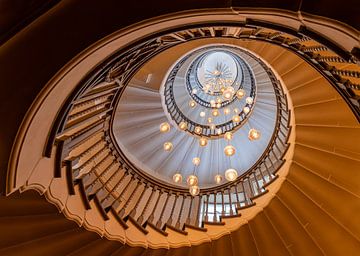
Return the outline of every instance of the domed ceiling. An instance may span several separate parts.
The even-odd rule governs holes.
[[[135,167],[170,185],[188,187],[186,180],[190,175],[195,175],[198,179],[199,188],[207,188],[228,182],[229,178],[225,173],[227,169],[235,169],[238,177],[247,172],[253,166],[266,150],[273,134],[276,122],[277,108],[275,93],[272,82],[264,66],[250,53],[240,48],[232,46],[214,44],[194,49],[177,60],[169,70],[163,70],[168,73],[162,83],[155,88],[149,87],[145,81],[141,81],[135,76],[122,94],[117,107],[113,123],[113,132],[120,149]],[[146,78],[151,79],[151,74]],[[174,179],[175,174],[179,175]]]

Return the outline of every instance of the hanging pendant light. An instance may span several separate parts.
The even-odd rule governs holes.
[[[194,157],[192,161],[192,163],[196,166],[200,165],[201,160],[200,159],[199,157]]]
[[[213,109],[212,111],[212,115],[216,117],[217,115],[218,117],[220,113],[219,112],[217,109]]]
[[[229,131],[224,134],[224,139],[228,141],[231,141],[233,137],[233,133]]]
[[[235,115],[232,117],[232,121],[236,123],[240,122],[240,116],[239,115]]]
[[[196,196],[200,193],[200,189],[199,187],[195,185],[196,186],[192,186],[189,188],[189,192],[192,196]]]
[[[194,175],[190,175],[187,179],[187,184],[190,186],[196,186],[198,183],[198,178]]]
[[[203,147],[206,146],[208,142],[207,138],[203,137],[202,136],[199,140],[199,145]]]
[[[180,130],[186,130],[187,128],[187,123],[183,121],[179,123],[179,126]]]
[[[221,175],[220,174],[216,174],[218,175],[215,175],[214,179],[216,184],[220,184],[221,183],[223,179]]]
[[[232,86],[228,86],[224,91],[222,95],[225,98],[223,99],[230,100],[233,96],[235,91],[233,87]]]
[[[163,145],[164,150],[167,151],[171,151],[173,148],[173,144],[170,142],[165,142]]]
[[[176,183],[181,183],[182,181],[182,175],[179,173],[177,173],[173,175],[173,181]]]
[[[248,104],[252,104],[253,102],[253,98],[251,97],[247,97],[246,100],[247,105]]]
[[[250,129],[248,135],[249,140],[253,141],[254,140],[258,140],[261,136],[261,135],[260,131],[259,131],[255,129]]]
[[[225,172],[225,176],[226,180],[230,181],[234,181],[237,178],[238,174],[236,170],[232,168],[228,169]]]
[[[196,126],[194,130],[195,133],[197,134],[201,134],[202,130],[203,129],[199,126]]]
[[[243,111],[245,114],[249,113],[250,109],[249,107],[245,107],[244,106]]]
[[[163,123],[161,123],[160,126],[160,132],[165,133],[170,131],[170,127],[169,123],[165,122]]]
[[[239,89],[236,94],[237,98],[240,99],[244,97],[245,95],[245,90],[241,89]]]
[[[197,104],[196,103],[194,100],[190,100],[192,101],[189,101],[189,107],[194,108],[195,108]]]
[[[224,148],[224,152],[226,156],[232,156],[234,155],[236,151],[234,146],[230,145],[228,145]]]

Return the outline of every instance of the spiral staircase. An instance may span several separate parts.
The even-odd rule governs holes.
[[[226,4],[220,9],[201,10],[160,17],[123,30],[100,41],[75,58],[53,77],[33,101],[21,125],[15,139],[11,140],[12,153],[6,160],[4,193],[0,198],[0,255],[278,255],[357,255],[360,250],[360,223],[357,213],[360,209],[360,117],[359,99],[360,95],[359,34],[357,30],[341,23],[302,12],[301,18],[290,10],[285,11],[263,8],[245,8],[235,2],[230,7]],[[264,132],[276,118],[273,134],[269,129],[269,142],[247,169],[236,181],[213,186],[205,183],[198,196],[191,196],[187,189],[171,182],[172,166],[179,164],[173,159],[167,160],[161,149],[163,136],[158,131],[158,124],[167,120],[159,91],[160,84],[165,81],[174,64],[188,52],[209,45],[231,45],[249,53],[263,65],[253,63],[253,73],[258,86],[259,104],[249,117],[250,122],[257,123]],[[61,1],[28,26],[35,34],[51,25],[51,21],[63,20],[53,14],[70,15],[78,6]],[[0,47],[1,66],[6,70],[15,70],[15,64],[9,61],[14,52],[32,34],[24,29]],[[173,154],[183,156],[190,137],[184,133],[168,135],[179,142]],[[153,169],[164,170],[156,175],[149,170],[144,171],[129,156],[129,152],[153,165]],[[223,208],[219,217],[209,212],[207,206],[218,202]],[[275,98],[278,112],[268,125],[266,117],[276,110],[270,107],[266,108]],[[18,78],[9,73],[0,75],[1,84],[11,78],[15,85]],[[28,84],[47,76],[38,70]],[[268,88],[274,88],[274,99],[267,96]],[[20,95],[32,95],[25,86]],[[176,97],[186,106],[185,95]],[[23,76],[29,71],[16,69]],[[162,176],[171,177],[168,181],[161,180]],[[151,80],[147,82],[147,74],[152,74]],[[181,81],[185,82],[187,77],[182,74]],[[230,210],[225,212],[224,207],[230,205]]]

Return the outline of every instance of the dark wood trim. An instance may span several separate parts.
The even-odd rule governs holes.
[[[113,214],[115,218],[121,226],[125,229],[129,228],[128,226],[123,219],[119,217],[116,211],[113,207],[112,208],[111,206],[109,211]]]
[[[91,209],[91,207],[87,196],[86,193],[83,181],[82,179],[79,179],[77,184],[79,187],[80,195],[85,208],[87,210]]]
[[[236,209],[237,211],[249,208],[257,204],[255,203],[257,202],[251,202],[253,203],[244,206],[238,207],[236,207]]]
[[[262,186],[265,188],[271,184],[278,178],[279,178],[279,175],[276,174],[271,180],[268,180],[270,181],[266,183]]]
[[[219,226],[225,225],[225,222],[216,222],[218,221],[214,222],[208,221],[203,221],[203,224],[208,225],[212,225],[217,226],[221,225]]]
[[[147,222],[147,226],[149,226],[155,230],[157,232],[165,236],[168,236],[168,233],[165,231],[159,228],[155,225],[150,222]]]
[[[266,188],[264,191],[250,198],[250,200],[254,200],[269,192],[268,188],[267,190]]]
[[[65,165],[66,177],[67,184],[69,195],[75,195],[74,182],[74,180],[72,168],[72,162],[70,161],[65,161]]]
[[[177,228],[168,224],[165,224],[166,228],[168,228],[183,235],[188,235],[188,232]]]
[[[186,224],[185,222],[184,226],[185,230],[187,228],[196,230],[198,231],[207,232],[207,228],[195,226],[190,224]]]
[[[93,197],[95,204],[101,215],[104,220],[107,221],[109,220],[109,218],[105,210],[102,206],[99,200],[97,195],[95,194]]]

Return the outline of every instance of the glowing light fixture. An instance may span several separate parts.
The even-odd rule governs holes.
[[[187,181],[186,181],[189,186],[196,186],[198,183],[198,178],[194,175],[190,175],[189,177],[188,175]]]
[[[210,116],[208,119],[208,123],[212,123],[213,120]]]
[[[189,107],[194,108],[195,108],[197,104],[196,103],[194,100],[190,100],[192,101],[189,101]]]
[[[200,188],[197,186],[191,186],[189,189],[189,193],[193,196],[197,196],[200,192]]]
[[[169,123],[165,122],[163,123],[161,123],[160,126],[160,132],[165,133],[170,131],[170,127]]]
[[[216,184],[220,184],[222,182],[223,178],[220,174],[216,174],[218,175],[215,175],[214,179]]]
[[[245,95],[245,90],[241,89],[239,89],[236,94],[237,98],[240,99],[244,97]]]
[[[232,140],[233,137],[233,133],[229,131],[224,134],[224,139],[229,141]]]
[[[196,126],[194,130],[194,131],[196,134],[200,134],[202,132],[202,128],[200,126]]]
[[[186,130],[187,128],[187,123],[183,121],[179,123],[179,128],[182,130]]]
[[[210,129],[215,130],[216,129],[216,125],[215,124],[211,124],[210,127]]]
[[[230,109],[228,108],[224,108],[224,114],[226,115],[230,114]]]
[[[173,148],[173,144],[170,142],[165,142],[163,145],[164,150],[167,151],[171,151]]]
[[[197,89],[193,88],[195,89],[192,89],[192,94],[197,94]]]
[[[199,139],[199,145],[203,147],[207,145],[208,141],[207,138],[203,137]]]
[[[212,115],[216,117],[217,115],[218,117],[220,113],[219,112],[217,109],[213,109],[212,111]]]
[[[225,172],[225,176],[226,180],[230,181],[234,181],[237,178],[238,174],[236,170],[232,168],[228,169]]]
[[[211,107],[215,107],[216,105],[216,104],[215,100],[210,100],[210,103]]]
[[[234,108],[233,112],[234,110],[234,113],[239,113],[239,109],[238,108]]]
[[[258,140],[261,136],[261,135],[260,131],[259,131],[255,129],[250,129],[248,135],[249,140],[253,141],[254,140]]]
[[[222,95],[225,98],[223,99],[230,100],[233,96],[235,91],[233,87],[232,86],[228,86],[230,87],[227,87],[224,91]]]
[[[200,165],[201,160],[200,159],[199,157],[194,157],[192,161],[192,163],[196,166]]]
[[[173,175],[173,181],[176,183],[181,183],[182,181],[182,175],[179,173],[177,173]]]
[[[243,110],[244,113],[246,114],[250,112],[250,108],[248,107],[244,107]]]
[[[222,132],[221,128],[218,128],[217,130],[217,134],[220,135]]]
[[[226,156],[232,156],[234,155],[236,151],[234,146],[230,145],[228,145],[224,148],[224,152]]]
[[[252,104],[253,102],[253,98],[251,97],[247,97],[246,100],[247,105],[248,104]]]
[[[201,111],[199,115],[201,116],[199,117],[205,117],[206,113],[203,111]]]
[[[240,116],[239,115],[235,115],[232,117],[232,121],[236,123],[240,122]]]

